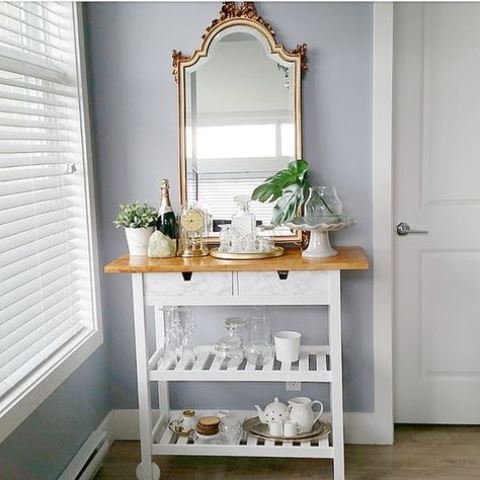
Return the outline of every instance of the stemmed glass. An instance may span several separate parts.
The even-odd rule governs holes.
[[[191,307],[178,307],[178,313],[183,330],[183,336],[181,340],[181,356],[182,362],[186,365],[194,363],[197,358],[198,352],[198,326],[193,316],[193,313]]]
[[[177,308],[169,306],[163,308],[165,323],[164,354],[163,358],[164,360],[164,366],[166,369],[173,368],[181,358],[182,348],[181,344],[182,344],[183,331],[179,317]]]
[[[164,368],[169,369],[174,368],[178,362],[182,361],[183,364],[187,365],[192,363],[196,360],[198,352],[198,329],[197,324],[194,319],[191,307],[178,307],[168,306],[163,308],[165,323],[164,350],[163,360]]]

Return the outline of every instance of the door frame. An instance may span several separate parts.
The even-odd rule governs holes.
[[[375,407],[370,419],[372,431],[366,432],[373,443],[384,444],[393,444],[393,374],[392,351],[393,291],[393,161],[393,38],[394,19],[393,3],[373,3],[373,94],[372,117],[372,193],[373,237],[373,333],[374,359],[374,397]]]

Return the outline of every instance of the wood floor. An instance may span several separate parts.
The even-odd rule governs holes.
[[[480,479],[480,427],[440,426],[397,426],[395,432],[395,446],[346,446],[346,480],[461,480]],[[171,456],[155,458],[162,471],[161,480],[170,480],[316,480],[332,478],[331,461],[308,459],[279,459],[219,457],[189,457]],[[94,480],[135,480],[135,469],[139,459],[139,442],[114,442],[102,468]]]

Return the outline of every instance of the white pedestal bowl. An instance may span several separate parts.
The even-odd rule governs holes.
[[[339,253],[331,247],[329,236],[329,232],[341,230],[356,222],[351,217],[340,216],[338,222],[333,223],[319,222],[321,223],[311,224],[307,223],[304,217],[297,217],[285,224],[290,228],[295,230],[310,231],[310,238],[308,246],[302,253],[302,256],[314,258],[322,258],[334,256]]]

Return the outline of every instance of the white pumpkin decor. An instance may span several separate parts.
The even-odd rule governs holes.
[[[176,254],[176,248],[175,241],[170,238],[159,231],[155,231],[150,237],[148,245],[148,257],[157,258],[170,257],[174,257]]]

